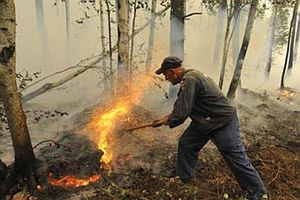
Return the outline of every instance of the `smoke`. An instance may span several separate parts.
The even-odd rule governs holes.
[[[66,61],[65,40],[61,35],[64,29],[63,16],[56,16],[56,9],[51,3],[45,4],[45,23],[47,27],[48,44],[52,60],[43,66],[41,58],[43,57],[41,49],[36,41],[38,35],[35,23],[29,24],[35,21],[34,6],[17,0],[17,55],[18,69],[28,66],[28,71],[42,71],[43,75],[55,72],[75,63],[79,60],[100,52],[99,32],[97,28],[99,21],[98,17],[92,18],[82,24],[70,24],[73,34],[71,38],[72,49],[68,49],[70,60]],[[64,118],[50,119],[37,123],[28,118],[31,137],[33,144],[45,139],[52,139],[59,138],[64,131],[76,127],[78,121],[74,121],[73,116],[79,116],[82,110],[103,101],[107,95],[102,86],[98,85],[100,77],[95,71],[91,71],[71,81],[60,88],[42,95],[31,101],[26,108],[53,110],[58,109],[66,112],[70,115]],[[195,68],[207,74],[218,82],[220,66],[213,66],[213,58],[215,39],[217,28],[217,17],[209,15],[204,9],[202,16],[192,16],[185,23],[184,67],[189,68]],[[279,87],[280,76],[283,65],[284,55],[275,54],[271,75],[269,81],[264,81],[263,70],[266,61],[265,57],[268,47],[265,36],[268,30],[268,20],[256,18],[249,49],[242,72],[242,86],[254,90],[268,90],[273,91]],[[148,148],[147,145],[164,144],[175,144],[186,125],[186,123],[175,130],[161,129],[151,129],[136,131],[126,137],[124,141],[120,140],[118,151],[133,154],[136,158],[144,156],[151,149],[155,153],[160,150]],[[169,87],[168,82],[163,82],[151,79],[151,82],[142,78],[136,80],[148,85],[148,88],[141,97],[139,105],[156,117],[162,116],[171,113],[173,102],[165,98],[163,90],[158,88],[153,82],[159,83],[166,92]],[[152,69],[158,68],[163,58],[169,55],[170,37],[170,20],[168,16],[163,18],[157,18]],[[143,33],[135,37],[136,44],[134,62],[140,72],[144,69],[147,45],[141,45],[149,39],[148,28]],[[12,160],[12,147],[9,134],[5,134],[1,139],[0,152],[11,152],[7,159],[4,153],[0,154],[1,160]],[[291,76],[287,80],[286,85],[293,88],[300,90],[299,78],[300,70],[299,62],[297,62]],[[230,58],[228,62],[224,89],[229,84],[234,66],[230,66]],[[80,18],[82,13],[75,9],[76,3],[70,1],[72,18]],[[241,18],[240,41],[242,38],[247,18]],[[137,20],[137,27],[143,24],[149,13],[146,13]],[[237,99],[241,102],[245,102],[245,99]],[[229,59],[232,53],[229,51]]]

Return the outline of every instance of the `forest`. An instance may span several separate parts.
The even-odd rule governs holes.
[[[167,126],[154,126],[154,122],[171,113],[183,89],[183,79],[176,85],[170,84],[163,76],[155,73],[167,56],[175,56],[182,60],[182,66],[186,69],[196,69],[212,79],[237,112],[241,137],[250,161],[259,174],[268,192],[268,199],[281,200],[300,200],[300,65],[298,53],[300,36],[300,19],[299,0],[71,0],[0,0],[0,200],[41,199],[65,200],[100,199],[174,199],[178,200],[203,199],[229,199],[248,200],[261,198],[249,198],[246,190],[241,188],[232,169],[224,159],[222,153],[211,140],[200,151],[196,162],[192,181],[186,183],[174,175],[179,154],[178,141],[193,119],[188,119],[181,125],[171,129]]]

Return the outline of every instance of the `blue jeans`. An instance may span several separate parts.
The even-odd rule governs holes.
[[[265,187],[260,176],[251,163],[246,153],[245,148],[241,140],[239,128],[239,124],[238,119],[236,113],[234,113],[231,122],[222,128],[208,133],[200,133],[192,122],[179,139],[178,148],[178,156],[176,166],[176,172],[178,176],[182,179],[187,179],[193,177],[193,169],[197,163],[198,157],[198,153],[206,143],[210,140],[214,143],[229,166],[236,178],[240,186],[243,190],[247,191],[257,198],[252,199],[259,199],[266,191]]]

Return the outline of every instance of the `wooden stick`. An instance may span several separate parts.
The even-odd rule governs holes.
[[[125,129],[122,131],[125,131],[126,132],[135,130],[148,127],[152,127],[153,125],[153,123],[150,123],[146,124],[134,127]]]

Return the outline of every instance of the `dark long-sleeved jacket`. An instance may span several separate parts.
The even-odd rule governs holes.
[[[173,110],[169,117],[168,122],[170,128],[172,128],[181,125],[189,116],[192,119],[192,123],[196,126],[199,131],[204,132],[209,132],[225,125],[229,122],[232,117],[233,113],[235,109],[228,99],[224,96],[222,92],[214,82],[211,78],[200,72],[196,70],[190,69],[192,70],[185,70],[183,74],[179,92],[173,108]]]

